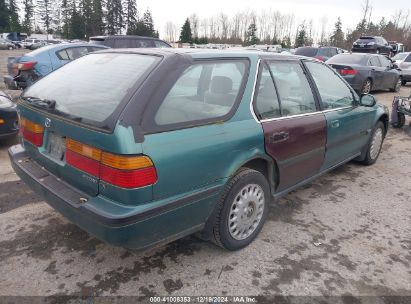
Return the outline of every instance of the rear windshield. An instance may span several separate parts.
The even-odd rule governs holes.
[[[101,53],[87,55],[76,60],[51,73],[34,84],[25,91],[22,97],[31,97],[55,101],[55,110],[49,110],[64,114],[82,122],[99,126],[109,117],[126,97],[133,93],[133,87],[143,80],[145,75],[151,71],[161,58],[147,55],[116,53]]]
[[[360,54],[356,54],[352,53],[354,54],[340,54],[333,57],[326,62],[329,64],[337,63],[342,64],[361,64],[365,62],[367,57],[364,55]]]
[[[90,39],[89,43],[101,45],[104,45],[104,39],[100,38],[96,38],[94,39]]]
[[[313,57],[317,55],[318,49],[316,48],[298,48],[295,53],[295,55],[307,56],[308,57]]]

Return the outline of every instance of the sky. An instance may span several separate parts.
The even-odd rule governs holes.
[[[156,29],[160,31],[160,36],[164,38],[165,32],[165,25],[167,21],[172,21],[180,29],[188,15],[195,13],[201,18],[208,18],[221,12],[232,17],[235,13],[249,9],[259,13],[264,10],[278,10],[284,14],[295,13],[297,23],[306,20],[313,20],[314,26],[319,23],[324,16],[328,19],[327,28],[331,32],[335,22],[339,16],[342,18],[343,28],[354,28],[362,16],[361,12],[362,0],[286,0],[196,0],[137,0],[137,4],[141,16],[148,7],[153,16]],[[396,10],[402,9],[411,10],[411,0],[395,0],[391,1],[383,0],[371,0],[371,4],[373,8],[371,19],[377,22],[384,16],[389,20]]]

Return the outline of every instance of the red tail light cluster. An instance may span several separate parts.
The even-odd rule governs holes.
[[[342,69],[341,71],[340,69],[340,74],[343,75],[354,75],[358,74],[358,70],[352,69]]]
[[[138,188],[154,184],[157,180],[157,174],[154,165],[149,157],[145,156],[131,156],[117,155],[106,152],[70,139],[66,139],[66,160],[67,164],[96,177],[110,184],[123,188]]]
[[[17,67],[19,71],[20,70],[29,70],[34,68],[34,66],[38,63],[35,61],[27,61],[29,62],[24,62],[18,63]]]
[[[24,139],[30,142],[34,145],[38,147],[42,146],[43,143],[44,127],[38,124],[31,122],[31,121],[24,118],[21,118],[20,123],[20,131]]]

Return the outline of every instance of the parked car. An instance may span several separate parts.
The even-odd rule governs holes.
[[[6,139],[15,136],[18,132],[19,129],[18,124],[18,118],[16,106],[12,101],[11,97],[7,94],[0,90],[0,140]]]
[[[87,43],[75,43],[71,44],[64,44],[50,45],[18,57],[8,57],[8,75],[4,76],[4,82],[9,89],[23,89],[30,85],[37,80],[62,66],[67,63],[80,57],[90,52],[106,49],[107,47],[99,45],[94,45]]]
[[[12,50],[16,48],[15,44],[14,44],[9,40],[2,38],[0,38],[0,50]]]
[[[392,46],[390,46],[388,42],[382,37],[376,36],[361,36],[360,38],[353,43],[352,52],[368,53],[383,54],[387,55],[388,56],[392,56],[393,52]]]
[[[382,55],[357,53],[345,53],[336,56],[327,61],[327,63],[337,70],[344,79],[359,93],[367,94],[375,90],[384,90],[388,89],[393,92],[399,92],[401,85],[401,75],[397,65],[392,62],[388,57]]]
[[[111,48],[171,48],[171,46],[166,42],[162,40],[156,38],[140,36],[128,35],[114,35],[110,36],[100,36],[90,37],[90,43],[102,45],[107,46]]]
[[[406,85],[407,82],[411,82],[411,52],[406,52],[404,53],[400,53],[393,57],[392,60],[397,64],[401,71],[402,85]]]
[[[160,244],[197,232],[205,239],[212,239],[219,245],[230,250],[240,249],[255,239],[262,227],[271,201],[354,158],[367,166],[377,161],[388,126],[388,109],[377,104],[373,96],[365,95],[360,98],[331,67],[315,59],[264,52],[156,49],[135,50],[107,50],[84,56],[42,78],[24,92],[19,103],[23,143],[9,148],[9,154],[16,173],[51,205],[78,226],[101,239],[116,245],[141,249]]]
[[[335,47],[300,47],[296,49],[295,54],[296,55],[311,57],[318,59],[325,62],[325,61],[334,56],[338,54],[343,53],[343,50],[339,48]]]
[[[48,45],[50,44],[47,41],[41,40],[38,42],[34,43],[29,46],[31,47],[28,47],[28,49],[33,50],[35,50]]]
[[[23,44],[25,48],[30,49],[32,45],[40,42],[41,41],[40,39],[32,38],[29,38],[25,39]]]
[[[390,41],[389,43],[392,48],[393,55],[395,55],[399,53],[405,52],[405,47],[403,43],[399,43],[395,41]]]

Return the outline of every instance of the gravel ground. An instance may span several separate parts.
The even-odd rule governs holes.
[[[343,296],[343,303],[388,303],[387,296],[409,296],[404,301],[411,300],[411,121],[408,117],[406,126],[401,130],[390,129],[378,162],[370,167],[349,163],[327,174],[308,185],[291,193],[270,207],[269,217],[259,237],[249,247],[237,252],[227,252],[210,243],[189,237],[145,253],[136,253],[102,243],[70,223],[26,187],[12,171],[7,155],[7,148],[14,140],[0,143],[0,274],[0,296],[59,295],[149,296],[154,295],[175,296],[179,295],[216,296],[250,295],[255,296]],[[385,92],[376,92],[378,100],[390,107],[394,94]],[[410,95],[411,89],[410,85],[401,89],[401,95]],[[1,62],[7,52],[1,52],[0,57]]]

